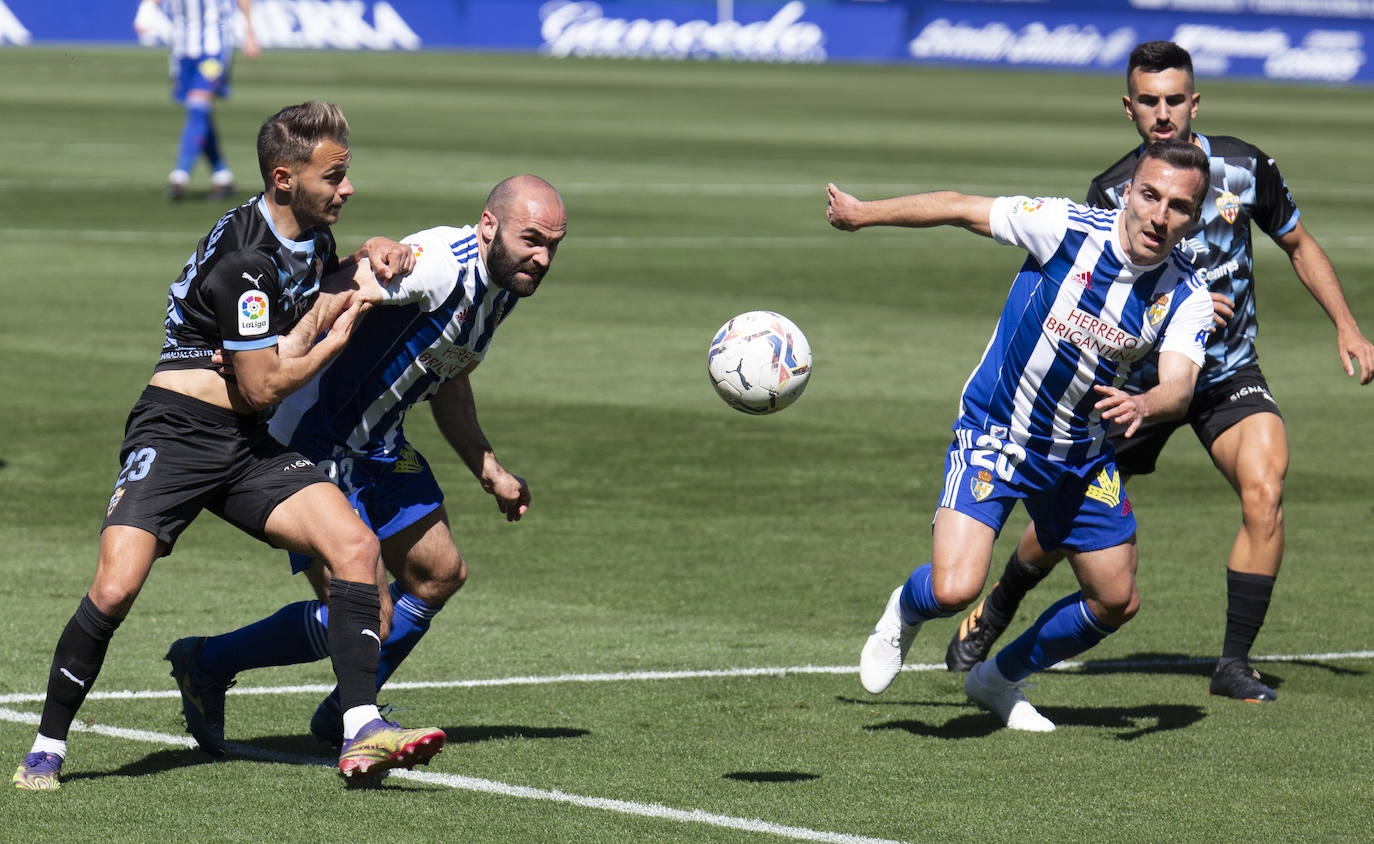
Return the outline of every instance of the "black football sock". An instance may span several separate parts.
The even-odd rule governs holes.
[[[983,616],[1004,627],[1013,619],[1016,611],[1026,594],[1048,575],[1052,569],[1043,569],[1021,560],[1014,551],[1009,558],[1002,576],[989,593],[983,605]]]
[[[84,596],[59,638],[51,667],[46,696],[39,727],[39,733],[52,739],[65,740],[72,722],[100,671],[112,636],[122,620],[110,617],[98,610],[88,596]]]
[[[1275,577],[1227,570],[1228,602],[1226,629],[1219,667],[1236,660],[1248,660],[1250,651],[1266,616],[1275,582]]]
[[[340,693],[340,702],[345,713],[351,707],[376,704],[377,678],[381,642],[380,633],[380,599],[377,587],[374,583],[362,583],[331,579],[329,589],[327,639]]]

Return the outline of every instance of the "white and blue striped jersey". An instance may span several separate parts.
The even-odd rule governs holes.
[[[181,59],[224,58],[232,51],[237,41],[234,26],[235,3],[231,0],[160,0],[171,23],[171,58],[175,61]]]
[[[1092,405],[1101,398],[1094,385],[1121,386],[1132,364],[1153,349],[1181,352],[1201,366],[1214,311],[1206,285],[1178,248],[1158,265],[1134,265],[1121,250],[1121,211],[1090,208],[1062,198],[1038,199],[1016,196],[995,199],[990,216],[991,235],[1001,244],[1023,247],[1029,255],[1012,284],[1002,315],[980,363],[964,386],[958,428],[975,428],[1058,462],[1081,463],[1098,456],[1106,446],[1106,426]]]
[[[343,454],[365,455],[379,460],[395,456],[404,443],[403,422],[407,409],[433,396],[443,382],[451,379],[484,358],[496,329],[515,306],[519,297],[490,283],[486,269],[479,255],[476,231],[471,226],[430,228],[404,238],[416,256],[415,270],[389,287],[382,307],[373,308],[359,324],[345,349],[307,385],[285,399],[269,423],[272,436],[315,461]]]

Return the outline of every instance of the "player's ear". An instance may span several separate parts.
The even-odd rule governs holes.
[[[1135,121],[1135,117],[1131,97],[1129,93],[1122,96],[1122,101],[1125,113],[1129,120]]]
[[[283,166],[275,166],[271,172],[271,184],[274,190],[289,192],[293,189],[294,183],[294,173],[290,168]]]
[[[479,235],[485,242],[490,243],[495,239],[496,233],[499,226],[499,222],[491,211],[484,208],[481,214],[478,226]]]
[[[1200,93],[1193,93],[1191,98],[1192,100],[1191,104],[1190,119],[1196,118],[1200,101]]]

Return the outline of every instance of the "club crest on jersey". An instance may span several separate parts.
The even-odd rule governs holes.
[[[256,291],[246,291],[238,299],[238,327],[240,335],[247,336],[266,334],[269,324],[267,299],[264,295]]]
[[[993,491],[992,476],[990,472],[986,470],[980,470],[977,476],[970,480],[970,490],[975,500],[980,502],[987,498]]]
[[[110,499],[107,510],[107,518],[111,515],[122,499],[125,493],[125,488],[122,485],[115,490]]]
[[[392,469],[393,473],[416,474],[421,472],[422,468],[419,456],[413,447],[408,444],[403,446]]]
[[[1227,190],[1223,190],[1220,195],[1216,200],[1216,207],[1223,218],[1228,223],[1234,223],[1237,218],[1240,205],[1240,198]]]
[[[1163,320],[1168,313],[1171,296],[1171,293],[1164,293],[1153,302],[1147,310],[1146,315],[1148,321],[1151,326],[1158,326]]]
[[[1122,501],[1122,489],[1119,473],[1114,469],[1103,468],[1085,492],[1086,496],[1106,504],[1110,507],[1117,507]]]

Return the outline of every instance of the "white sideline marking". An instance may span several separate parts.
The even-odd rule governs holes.
[[[587,808],[638,816],[764,833],[804,841],[829,842],[833,844],[904,844],[898,841],[777,824],[756,818],[742,818],[696,810],[681,810],[655,803],[646,804],[617,799],[586,796],[556,790],[540,789],[461,775],[412,770],[393,770],[389,776],[454,789],[561,803]],[[193,749],[196,741],[185,736],[101,725],[88,726],[78,721],[72,724],[73,731],[88,732],[135,741]],[[231,754],[262,761],[318,767],[336,771],[337,759],[291,754],[230,742],[226,744]],[[39,715],[0,707],[0,720],[36,725],[41,721]]]
[[[389,682],[385,688],[400,690],[473,688],[502,686],[616,682],[770,676],[777,677],[802,674],[857,674],[858,666],[806,666],[761,667],[703,670],[619,672],[579,674],[516,676],[501,678],[443,681],[411,681]],[[1149,667],[1214,663],[1215,658],[1199,657],[1184,657],[1174,659],[1079,661],[1067,661],[1054,666],[1049,670],[1066,671],[1082,669]],[[1374,650],[1297,654],[1251,655],[1251,662],[1294,662],[1348,659],[1374,659]],[[329,693],[333,684],[302,684],[266,687],[236,686],[228,691],[228,695],[276,695]],[[92,691],[87,700],[167,699],[179,697],[179,691],[174,690]],[[0,696],[0,704],[43,702],[45,693],[12,693]],[[902,670],[913,672],[946,670],[943,663],[906,665]]]
[[[897,841],[776,824],[756,818],[743,818],[615,799],[578,795],[556,790],[540,789],[453,774],[397,770],[391,776],[455,789],[554,802],[625,814],[764,833],[798,840],[852,844],[903,844]],[[429,689],[709,678],[857,673],[857,666],[807,666],[675,671],[655,671],[531,676],[453,681],[396,682],[387,686],[396,689]],[[72,723],[73,730],[150,743],[189,748],[197,746],[190,737],[104,725],[85,725],[79,721]],[[231,742],[227,746],[236,755],[263,761],[334,768],[337,760],[289,754]],[[1211,658],[1181,658],[1177,659],[1121,660],[1060,663],[1054,670],[1206,664]],[[1257,656],[1250,657],[1253,662],[1294,662],[1345,659],[1374,659],[1374,650]],[[228,693],[239,695],[326,693],[332,686],[309,684],[272,687],[235,687]],[[87,699],[166,699],[180,696],[176,690],[92,692]],[[0,720],[37,726],[41,716],[0,706]],[[17,694],[0,695],[0,703],[41,702],[44,694]],[[905,671],[944,671],[944,664],[905,665]]]

